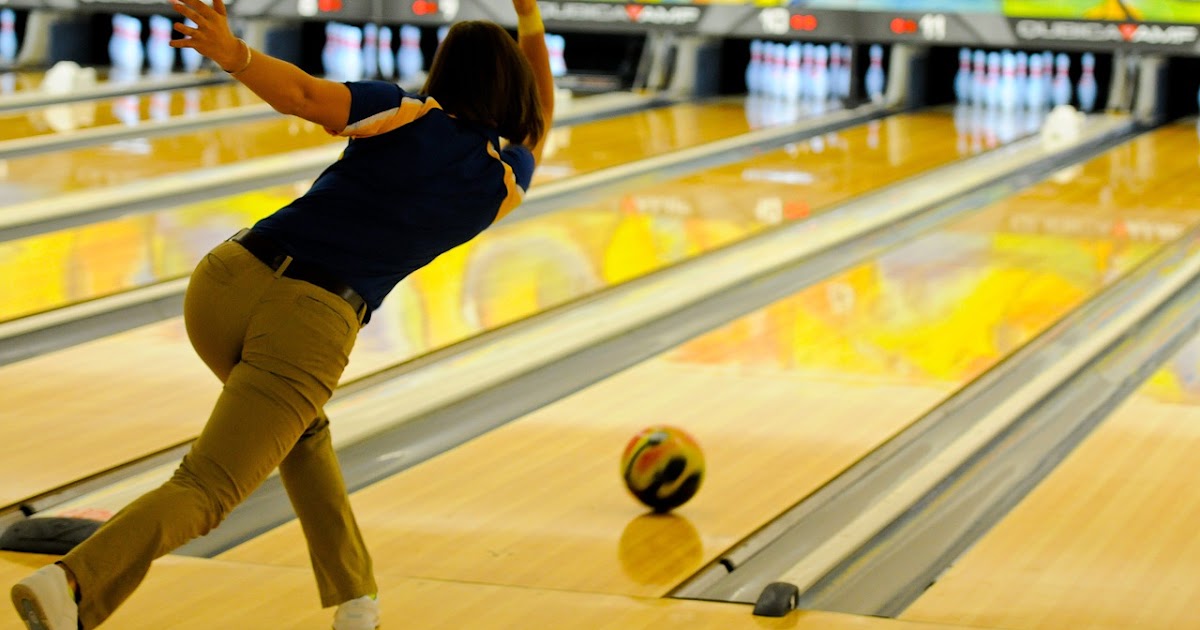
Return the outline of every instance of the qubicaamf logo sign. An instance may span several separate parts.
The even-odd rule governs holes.
[[[1026,20],[1018,20],[1015,28],[1018,38],[1029,40],[1042,40],[1122,43],[1177,46],[1195,43],[1200,36],[1200,29],[1194,26],[1182,25],[1124,24],[1088,22]]]
[[[694,24],[699,21],[703,11],[698,7],[690,6],[673,6],[571,2],[539,2],[540,11],[544,20],[567,21],[577,21],[677,26]]]

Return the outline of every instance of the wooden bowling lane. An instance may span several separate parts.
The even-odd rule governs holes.
[[[259,98],[240,84],[229,83],[217,85],[180,89],[164,90],[148,93],[0,112],[0,144],[4,141],[65,133],[92,128],[121,125],[134,126],[145,123],[192,116],[203,113],[256,105],[266,107]]]
[[[535,173],[534,183],[548,182],[569,176],[583,174],[641,159],[649,158],[750,132],[743,101],[734,99],[722,99],[706,103],[686,103],[570,126],[556,125],[551,129],[541,163]]]
[[[1155,250],[1163,240],[1138,241],[1121,234],[1030,233],[1013,228],[1006,219],[1012,212],[1056,212],[1059,198],[1069,206],[1094,202],[1124,221],[1172,207],[1177,192],[1164,185],[1195,165],[1179,165],[1169,157],[1196,141],[1194,133],[1181,140],[1172,128],[1139,140],[1142,149],[1164,158],[1135,189],[1117,186],[1108,178],[1116,155],[1108,152],[1061,181],[1051,180],[939,230],[659,355],[354,495],[355,510],[378,564],[414,577],[640,596],[664,595],[719,555],[827,481],[1059,319]],[[648,516],[623,489],[617,466],[625,441],[644,426],[663,422],[679,425],[697,437],[706,453],[709,473],[697,497],[672,516]],[[298,524],[289,523],[221,555],[229,561],[305,566],[308,562]],[[1185,221],[1200,221],[1194,210],[1181,210]]]
[[[626,630],[672,628],[724,630],[759,629],[830,630],[956,630],[952,627],[816,612],[797,611],[784,618],[772,619],[751,616],[748,606],[696,601],[673,601],[512,588],[453,582],[409,579],[394,573],[380,572],[383,628],[502,630],[538,628],[574,628],[594,630]],[[244,628],[281,630],[328,629],[334,609],[320,609],[310,571],[168,556],[155,564],[144,583],[104,626],[124,630],[210,630],[214,628]],[[55,557],[0,552],[0,584],[7,586]],[[24,629],[7,603],[0,615],[0,630]]]
[[[961,623],[1018,630],[1073,628],[1166,630],[1197,627],[1194,604],[1200,596],[1200,546],[1195,533],[1200,516],[1200,492],[1195,481],[1200,475],[1200,389],[1200,339],[1195,339],[1170,360],[1102,424],[1037,487],[953,566],[901,616],[905,619],[943,623]]]
[[[622,218],[611,227],[614,239],[657,251],[650,257],[606,255],[605,274],[618,280],[644,273],[785,220],[795,219],[953,160],[956,141],[949,116],[925,113],[895,117],[794,145],[752,161],[706,171],[667,187],[635,190],[626,195],[567,210],[565,214],[585,223],[584,215]],[[97,223],[0,244],[0,271],[16,287],[10,299],[0,303],[0,322],[187,275],[212,244],[300,196],[309,182],[299,182],[166,210]],[[673,147],[684,148],[741,128],[744,118],[727,102],[705,107],[685,105],[629,116],[554,129],[538,178],[547,180],[620,164],[631,155],[648,157]],[[495,253],[524,249],[506,244],[528,241],[529,226],[511,230],[521,236],[502,238],[511,232],[507,224],[489,231],[476,249]],[[669,230],[714,233],[689,239],[718,242],[672,249],[661,237],[648,237],[647,232]],[[669,224],[704,223],[703,218],[717,219],[715,228],[669,228]],[[497,256],[507,263],[513,256]]]
[[[344,380],[358,377],[729,244],[784,221],[796,220],[955,159],[955,137],[950,115],[920,113],[898,116],[768,153],[757,158],[523,221],[502,224],[439,259],[401,283],[361,333]],[[190,350],[178,318],[0,368],[0,385],[12,394],[0,413],[0,507],[189,440],[202,425],[219,388]],[[90,233],[73,231],[58,240],[0,244],[0,258],[18,262],[0,265],[0,273],[18,278],[19,304],[55,304],[115,290],[140,274],[184,275],[211,246],[276,207],[284,192],[264,197],[238,196],[239,201],[96,225]],[[63,454],[56,467],[38,465],[47,451]],[[70,400],[62,400],[62,391],[74,392]]]
[[[12,203],[50,197],[60,194],[95,189],[194,170],[215,167],[307,148],[341,145],[345,140],[328,135],[320,126],[292,117],[222,125],[178,134],[122,140],[111,143],[9,159],[0,171],[0,203]],[[570,158],[544,161],[539,181],[547,181],[738,135],[748,130],[741,107],[726,104],[702,105],[685,104],[635,113],[560,129],[552,140],[558,147],[573,142],[577,133],[587,150],[569,153]],[[122,99],[109,101],[109,108],[118,107]]]

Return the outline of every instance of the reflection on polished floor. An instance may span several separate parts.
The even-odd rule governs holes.
[[[117,126],[135,127],[148,122],[161,122],[193,117],[199,114],[265,105],[251,91],[238,83],[221,85],[172,89],[140,94],[0,112],[0,142],[11,140],[53,135],[100,127]]]
[[[524,623],[546,628],[568,614],[592,627],[839,628],[930,630],[935,627],[1058,628],[1084,622],[1099,627],[1184,627],[1194,592],[1124,589],[1122,584],[1196,581],[1189,484],[1195,403],[1200,400],[1200,342],[1190,345],[899,621],[813,612],[765,621],[737,605],[661,599],[685,580],[1105,288],[1199,221],[1197,162],[1173,157],[1200,153],[1195,127],[1178,123],[1148,133],[682,344],[355,494],[356,513],[377,560],[390,614],[429,627],[503,627]],[[858,197],[1010,142],[1037,126],[1027,120],[974,120],[963,111],[920,111],[893,115],[660,183],[637,185],[534,217],[515,216],[406,279],[361,333],[345,381],[416,358],[793,222],[802,222]],[[7,403],[0,410],[0,505],[9,505],[193,439],[220,388],[192,353],[179,318],[0,367]],[[0,323],[182,277],[215,244],[303,193],[303,181],[0,243],[0,274],[8,281]],[[309,123],[274,119],[9,160],[0,178],[0,199],[9,204],[337,143]],[[121,614],[119,627],[213,627],[204,614],[176,624],[184,608],[218,596],[244,603],[267,580],[280,592],[255,613],[265,620],[289,614],[294,628],[328,621],[313,609],[307,551],[297,524],[289,523],[229,550],[215,560],[166,559]],[[556,129],[539,182],[565,178],[746,133],[761,123],[740,102],[683,104]],[[615,471],[621,445],[641,427],[662,421],[683,426],[704,444],[710,473],[698,497],[672,516],[647,515],[627,496]],[[136,103],[98,102],[90,124],[115,124],[120,106],[143,119],[253,103],[235,87],[222,86],[163,93]],[[0,575],[16,575],[46,559],[0,553]],[[156,593],[178,593],[182,584],[199,585],[166,606],[151,606]],[[44,111],[40,123],[25,114],[26,135],[55,127]],[[1157,618],[1138,608],[1154,601]],[[1144,506],[1131,517],[1119,506]]]

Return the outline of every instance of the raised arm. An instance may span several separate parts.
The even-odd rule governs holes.
[[[313,77],[292,64],[251,49],[246,43],[233,35],[228,25],[226,8],[222,0],[214,0],[211,7],[198,0],[171,0],[175,9],[197,25],[193,27],[177,22],[173,27],[186,38],[172,40],[171,45],[177,48],[191,48],[211,59],[279,112],[288,115],[293,115],[321,125],[334,132],[341,132],[348,122],[351,100],[350,90],[343,84]]]
[[[518,17],[518,35],[520,47],[531,64],[542,108],[544,121],[544,131],[535,147],[531,147],[536,162],[540,164],[544,147],[552,124],[555,96],[555,88],[549,62],[549,54],[546,47],[544,28],[536,0],[513,0],[513,5]]]

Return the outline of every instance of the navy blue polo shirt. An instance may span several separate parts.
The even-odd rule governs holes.
[[[306,194],[254,225],[254,230],[274,239],[293,257],[319,266],[356,289],[373,312],[397,283],[443,253],[471,239],[519,205],[530,184],[535,161],[529,148],[512,143],[503,149],[496,131],[450,117],[432,97],[411,94],[386,81],[347,82],[352,97],[348,126],[338,134],[351,138],[340,159],[326,169]]]

